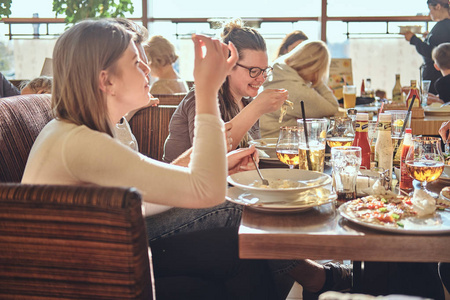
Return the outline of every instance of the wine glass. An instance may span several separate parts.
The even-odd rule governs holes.
[[[426,188],[426,184],[439,178],[444,169],[444,158],[441,149],[441,139],[433,137],[419,137],[413,140],[413,144],[410,148],[406,157],[405,162],[407,170],[411,177],[421,182],[421,188],[428,192],[432,197],[437,197],[438,195],[427,190]]]
[[[334,117],[327,132],[327,138],[326,138],[328,146],[331,148],[338,146],[344,146],[348,147],[352,145],[355,135],[351,118],[345,117]]]
[[[276,151],[278,159],[283,163],[288,165],[290,169],[299,164],[298,141],[299,143],[298,134],[298,128],[295,126],[284,126],[280,128],[279,135],[276,147]]]

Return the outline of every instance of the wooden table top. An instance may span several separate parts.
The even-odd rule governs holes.
[[[411,125],[412,131],[414,135],[439,135],[438,131],[441,126],[443,122],[450,120],[450,115],[444,116],[427,116],[427,115],[422,119],[411,119]]]
[[[360,261],[410,262],[450,262],[450,233],[435,235],[411,235],[391,233],[369,229],[355,224],[341,217],[335,208],[334,204],[327,204],[308,211],[295,213],[276,213],[260,212],[245,208],[239,230],[239,249],[241,258],[266,259],[336,259]],[[436,183],[439,188],[446,183]]]

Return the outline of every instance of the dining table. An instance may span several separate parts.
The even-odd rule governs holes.
[[[450,230],[441,233],[393,232],[375,229],[357,224],[342,217],[338,210],[335,202],[297,212],[260,211],[250,207],[245,207],[239,229],[239,256],[244,259],[303,259],[326,260],[350,260],[353,264],[353,291],[368,294],[388,292],[390,283],[388,276],[379,276],[386,273],[389,262],[450,262]],[[439,180],[427,184],[431,191],[439,192],[444,186],[450,186],[450,181]],[[418,188],[420,183],[415,181],[415,187]]]

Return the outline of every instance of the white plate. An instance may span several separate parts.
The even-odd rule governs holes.
[[[300,193],[306,190],[315,188],[327,185],[331,183],[331,177],[327,174],[305,170],[280,168],[274,168],[270,169],[262,169],[261,172],[264,178],[268,180],[270,184],[277,181],[288,180],[291,182],[299,183],[297,187],[276,189],[258,186],[253,186],[257,183],[261,183],[261,180],[256,170],[241,172],[228,176],[227,179],[228,183],[263,199],[269,201],[277,201],[280,199],[296,199]]]
[[[262,201],[260,198],[250,193],[245,192],[240,189],[235,187],[231,187],[227,189],[226,199],[231,202],[241,205],[243,205],[255,210],[273,212],[295,212],[308,210],[314,207],[333,202],[337,197],[335,193],[331,192],[331,186],[316,189],[329,195],[318,200],[316,196],[313,201],[310,201],[301,196],[297,199],[291,200],[272,202],[271,203]],[[310,194],[308,198],[312,198],[312,189],[304,192]]]
[[[443,116],[450,115],[450,106],[446,105],[448,106],[440,107],[435,107],[429,106],[424,108],[425,113],[426,115]]]
[[[439,180],[448,181],[450,181],[450,166],[446,165],[445,167],[444,165],[444,170],[440,177],[439,176]]]
[[[260,158],[265,157],[270,158],[277,159],[276,150],[276,146],[278,139],[276,138],[260,138],[262,139],[249,140],[248,143],[250,145],[255,145],[255,148],[261,151],[263,151],[263,153],[261,153]]]
[[[347,214],[345,210],[346,210],[349,203],[345,203],[339,207],[338,210],[342,216],[346,219],[362,226],[382,231],[407,234],[441,234],[450,232],[450,212],[446,211],[436,211],[435,214],[425,218],[411,217],[402,220],[404,227],[389,227],[377,224],[367,223],[353,217]]]

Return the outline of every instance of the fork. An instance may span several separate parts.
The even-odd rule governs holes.
[[[255,159],[253,155],[251,155],[253,163],[254,163],[256,169],[258,174],[260,177],[262,181],[263,185],[269,186],[269,183],[267,179],[264,179],[260,171],[258,164],[257,164]]]

